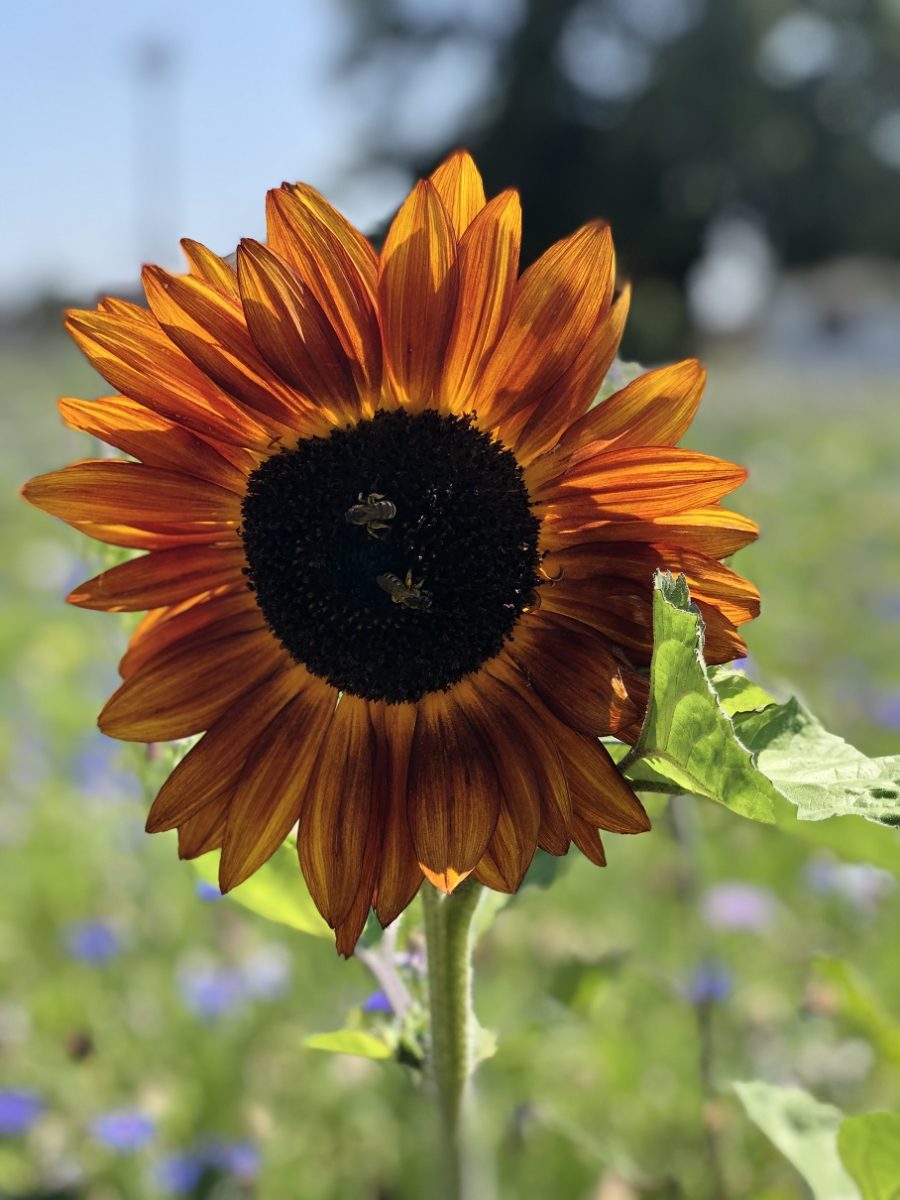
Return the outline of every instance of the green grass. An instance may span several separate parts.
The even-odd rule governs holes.
[[[7,601],[0,636],[3,685],[0,749],[7,781],[0,816],[0,1085],[33,1089],[46,1098],[47,1111],[26,1136],[0,1139],[0,1197],[67,1195],[99,1200],[150,1200],[165,1194],[153,1181],[161,1159],[211,1137],[254,1143],[262,1153],[258,1182],[206,1181],[191,1195],[316,1200],[408,1200],[433,1194],[438,1159],[430,1117],[417,1080],[405,1068],[317,1053],[302,1046],[306,1034],[339,1027],[373,988],[359,962],[339,962],[330,944],[273,927],[230,904],[198,900],[193,870],[177,861],[173,835],[149,838],[141,832],[147,803],[129,770],[140,759],[96,734],[95,714],[112,685],[124,628],[115,618],[66,608],[61,595],[97,568],[90,543],[21,503],[13,493],[26,476],[90,453],[85,440],[62,430],[52,404],[58,393],[98,394],[96,380],[67,346],[53,341],[4,354],[5,447],[2,519]],[[733,1078],[792,1080],[852,1112],[896,1105],[896,1070],[877,1025],[846,1012],[815,964],[819,953],[841,958],[858,970],[888,1014],[900,1010],[896,892],[863,907],[808,886],[809,847],[708,805],[655,804],[656,832],[644,838],[608,838],[609,869],[601,873],[573,855],[549,891],[530,887],[500,915],[479,949],[476,1001],[482,1023],[498,1032],[500,1049],[479,1073],[479,1137],[497,1150],[498,1197],[590,1199],[613,1174],[629,1181],[630,1195],[663,1200],[713,1197],[707,1133],[712,1130],[732,1197],[802,1200],[800,1178],[747,1122],[728,1085]],[[760,521],[765,533],[737,562],[762,588],[765,613],[747,634],[755,669],[770,687],[798,690],[832,728],[874,754],[896,751],[896,734],[871,720],[872,699],[896,686],[895,628],[900,612],[896,463],[900,454],[900,419],[889,381],[816,377],[725,361],[714,368],[705,406],[688,444],[745,463],[752,476],[734,504]],[[215,1019],[200,1019],[185,1006],[180,988],[186,972],[210,965],[248,972],[260,954],[287,954],[288,988],[275,996],[248,1000]],[[718,932],[698,917],[698,899],[709,885],[732,878],[755,883],[773,895],[773,921],[761,932]],[[137,1107],[157,1123],[152,1142],[134,1154],[114,1153],[90,1132],[97,1115]],[[73,961],[63,947],[68,922],[91,918],[109,920],[121,938],[122,951],[103,966]],[[683,994],[692,971],[711,956],[732,972],[733,994],[711,1010],[708,1029]],[[712,1037],[712,1064],[703,1080],[700,1035]]]

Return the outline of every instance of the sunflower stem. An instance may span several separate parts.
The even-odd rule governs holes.
[[[482,891],[481,885],[471,877],[460,885],[452,895],[441,897],[436,889],[426,884],[422,892],[428,963],[428,985],[431,1021],[429,1066],[439,1105],[447,1164],[446,1200],[465,1200],[467,1193],[467,1169],[465,1108],[469,1082],[474,1064],[473,1046],[475,1022],[472,1006],[471,978],[472,922]]]

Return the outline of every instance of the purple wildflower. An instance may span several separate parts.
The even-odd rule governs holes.
[[[774,895],[768,890],[755,885],[739,881],[727,881],[712,886],[702,894],[700,905],[702,919],[712,928],[735,931],[759,932],[772,924],[778,911]]]

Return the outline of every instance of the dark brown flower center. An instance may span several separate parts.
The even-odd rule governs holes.
[[[242,535],[248,562],[248,580],[269,628],[297,661],[342,691],[373,700],[412,701],[456,683],[499,652],[537,586],[539,520],[533,515],[521,469],[512,453],[466,417],[379,412],[372,420],[301,442],[296,449],[278,452],[251,474],[243,507]]]

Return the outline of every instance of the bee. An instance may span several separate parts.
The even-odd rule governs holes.
[[[422,589],[422,581],[414,583],[411,569],[406,573],[405,580],[401,581],[396,575],[387,573],[376,576],[376,584],[391,597],[392,602],[414,611],[428,611],[431,607],[432,602],[430,594]]]
[[[359,502],[351,506],[345,513],[345,519],[349,524],[365,526],[368,534],[376,538],[382,538],[389,529],[388,522],[396,516],[396,505],[382,495],[374,492],[367,495],[361,492],[358,497]]]

